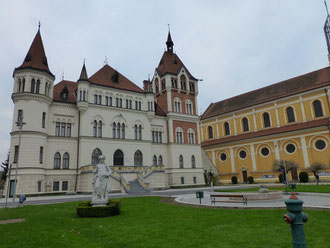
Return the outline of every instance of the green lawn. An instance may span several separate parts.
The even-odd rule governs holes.
[[[122,210],[121,215],[107,218],[78,218],[75,213],[76,203],[69,203],[34,206],[26,206],[19,208],[0,209],[0,219],[25,218],[27,222],[12,224],[0,225],[0,247],[87,247],[120,247],[131,248],[164,247],[177,248],[210,247],[239,247],[286,248],[291,247],[291,241],[290,226],[283,221],[283,215],[287,210],[250,210],[201,208],[163,203],[158,197],[141,197],[137,198],[122,198]],[[305,226],[305,230],[309,247],[329,247],[330,239],[329,231],[330,225],[330,215],[328,211],[317,211],[307,210],[310,220]]]
[[[324,193],[330,193],[330,185],[296,185],[296,189],[293,191],[298,192],[305,192]],[[215,190],[215,191],[220,192],[250,192],[257,191],[261,188],[259,187],[254,187],[256,188],[238,189],[219,190]],[[282,187],[267,187],[271,190],[278,190],[285,191],[286,189],[287,188],[283,185]]]

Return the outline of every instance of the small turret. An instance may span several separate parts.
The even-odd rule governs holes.
[[[168,37],[166,43],[167,47],[167,51],[173,53],[173,48],[174,44],[171,37],[170,30],[168,33]]]

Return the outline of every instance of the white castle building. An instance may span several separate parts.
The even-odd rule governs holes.
[[[15,169],[18,163],[17,185],[16,194],[38,194],[58,192],[92,192],[92,184],[93,170],[100,154],[104,155],[112,170],[111,186],[113,192],[128,192],[137,186],[146,190],[151,188],[158,189],[180,186],[203,185],[204,180],[201,149],[199,137],[199,121],[197,110],[198,80],[194,78],[173,50],[173,43],[169,32],[166,50],[163,55],[151,81],[144,81],[144,90],[107,64],[89,78],[84,64],[77,82],[63,80],[54,85],[55,77],[49,69],[39,29],[21,66],[13,70],[14,84],[12,97],[14,108],[9,161],[12,166],[12,171],[8,185],[12,195],[15,184]],[[23,117],[24,124],[21,133],[21,144],[19,148],[19,129],[16,123]]]

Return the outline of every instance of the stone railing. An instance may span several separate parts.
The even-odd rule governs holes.
[[[155,172],[164,172],[164,165],[153,165],[149,167],[148,167],[140,173],[141,177],[144,179],[146,178]]]
[[[110,168],[112,171],[111,176],[116,179],[116,180],[120,182],[121,185],[125,190],[127,193],[130,189],[130,186],[128,182],[126,182],[126,181],[119,172],[113,169],[113,167],[110,167]]]
[[[111,168],[116,171],[122,173],[139,173],[143,171],[147,168],[149,167],[143,166],[112,166]]]
[[[138,175],[137,173],[137,179],[139,184],[147,191],[151,190],[150,189],[150,184],[144,181],[144,180],[139,173]]]

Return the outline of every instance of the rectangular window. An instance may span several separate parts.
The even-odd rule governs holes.
[[[86,101],[86,91],[83,91],[83,101]]]
[[[67,137],[71,137],[71,123],[67,123]]]
[[[105,99],[105,105],[108,105],[108,96],[106,96]]]
[[[39,163],[42,164],[43,162],[43,148],[41,145],[39,155]]]
[[[21,109],[19,109],[18,112],[17,122],[20,122],[22,120],[23,116],[23,110]]]
[[[59,191],[59,182],[58,181],[54,181],[53,184],[53,191]]]
[[[82,101],[83,97],[82,99],[82,91],[80,91],[80,95],[78,96],[80,96],[79,100]]]
[[[138,103],[139,102],[135,101],[135,109],[138,110]]]
[[[197,183],[197,179],[195,175],[193,178],[193,183],[196,184]]]
[[[94,104],[97,104],[97,95],[94,95]]]
[[[120,99],[116,98],[116,107],[119,107],[119,100]]]
[[[129,102],[126,98],[126,108],[129,108]]]
[[[42,128],[45,128],[46,114],[44,111],[42,114]]]
[[[60,122],[56,122],[55,136],[59,136],[60,134]]]
[[[39,180],[37,185],[38,187],[38,192],[42,192],[41,191],[42,182],[40,181]]]
[[[120,108],[122,108],[122,99],[120,97],[119,101],[120,99]]]
[[[163,133],[159,132],[159,143],[162,143],[162,134]]]
[[[181,184],[184,184],[184,177],[181,177]]]
[[[14,159],[13,163],[17,163],[18,157],[18,146],[17,144],[14,148]]]
[[[68,181],[62,181],[62,191],[67,191],[68,189]]]
[[[158,132],[155,132],[155,142],[158,143]]]
[[[97,104],[101,105],[102,103],[102,97],[103,96],[99,95],[99,103]]]
[[[132,100],[129,100],[129,108],[132,109]]]
[[[152,131],[152,141],[154,144],[155,140],[155,131]]]
[[[66,123],[61,123],[61,136],[64,137],[65,137],[65,133]]]
[[[112,97],[109,97],[109,105],[112,106]]]
[[[139,101],[139,110],[141,110],[141,101]]]

